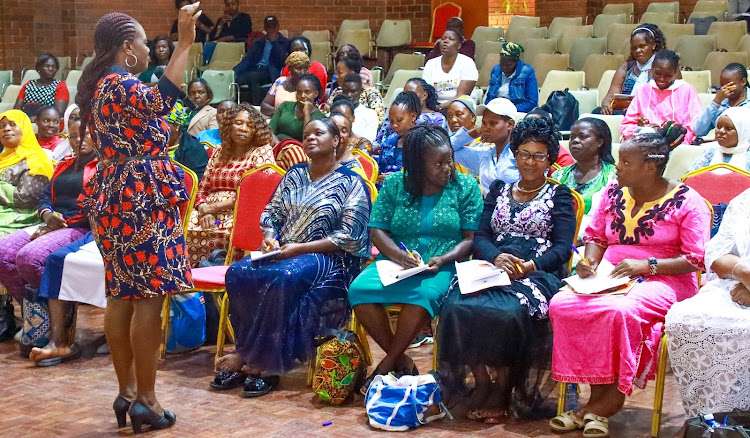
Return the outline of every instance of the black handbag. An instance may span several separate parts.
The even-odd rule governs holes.
[[[750,411],[743,411],[738,410],[730,412],[713,413],[713,420],[721,426],[711,425],[711,421],[707,420],[705,415],[691,418],[686,421],[685,426],[685,438],[750,438]]]
[[[552,115],[553,123],[557,131],[570,131],[572,124],[579,118],[579,104],[577,100],[570,92],[567,88],[563,91],[553,91],[549,96],[546,103],[541,108]]]
[[[6,295],[0,295],[0,343],[14,338],[17,331],[17,327],[14,312],[14,308],[10,296]]]

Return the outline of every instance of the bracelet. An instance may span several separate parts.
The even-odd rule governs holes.
[[[730,274],[732,279],[739,281],[739,280],[735,274],[735,269],[739,266],[744,264],[744,261],[741,260],[737,263],[736,263],[732,269],[731,274]]]
[[[657,259],[653,257],[649,257],[648,259],[649,267],[649,275],[652,276],[657,275],[658,271],[658,263]]]

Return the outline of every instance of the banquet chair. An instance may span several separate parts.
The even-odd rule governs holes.
[[[376,182],[379,172],[378,165],[376,161],[365,152],[358,149],[352,149],[351,152],[360,163],[362,166],[367,177],[367,180],[372,183]]]
[[[680,181],[697,191],[702,197],[714,205],[722,203],[727,204],[738,195],[750,187],[750,173],[744,170],[728,164],[718,163],[688,173],[682,177]]]
[[[216,301],[220,308],[216,358],[217,361],[223,353],[226,331],[234,340],[234,332],[229,319],[229,304],[226,292],[225,275],[235,256],[235,250],[250,251],[259,248],[263,240],[263,234],[259,227],[260,216],[269,200],[275,191],[285,172],[275,164],[265,164],[244,173],[238,186],[233,216],[235,225],[232,229],[224,265],[192,269],[194,288],[180,293],[201,292],[218,295]],[[166,350],[166,344],[169,315],[169,299],[166,299],[162,316],[162,342],[160,348],[160,357],[164,358]]]

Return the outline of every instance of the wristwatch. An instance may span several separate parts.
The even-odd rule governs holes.
[[[649,275],[653,276],[657,274],[658,270],[658,266],[657,259],[653,257],[649,257],[648,259],[649,265]]]

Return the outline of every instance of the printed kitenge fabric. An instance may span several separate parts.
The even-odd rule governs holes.
[[[164,118],[172,109],[180,90],[164,76],[155,87],[148,87],[122,68],[114,66],[98,83],[89,120],[96,151],[101,158],[98,171],[87,183],[79,199],[89,219],[95,239],[104,260],[107,296],[123,299],[134,299],[154,297],[192,288],[192,280],[179,209],[179,205],[189,197],[174,166],[169,159],[160,159],[167,155],[169,129]]]

